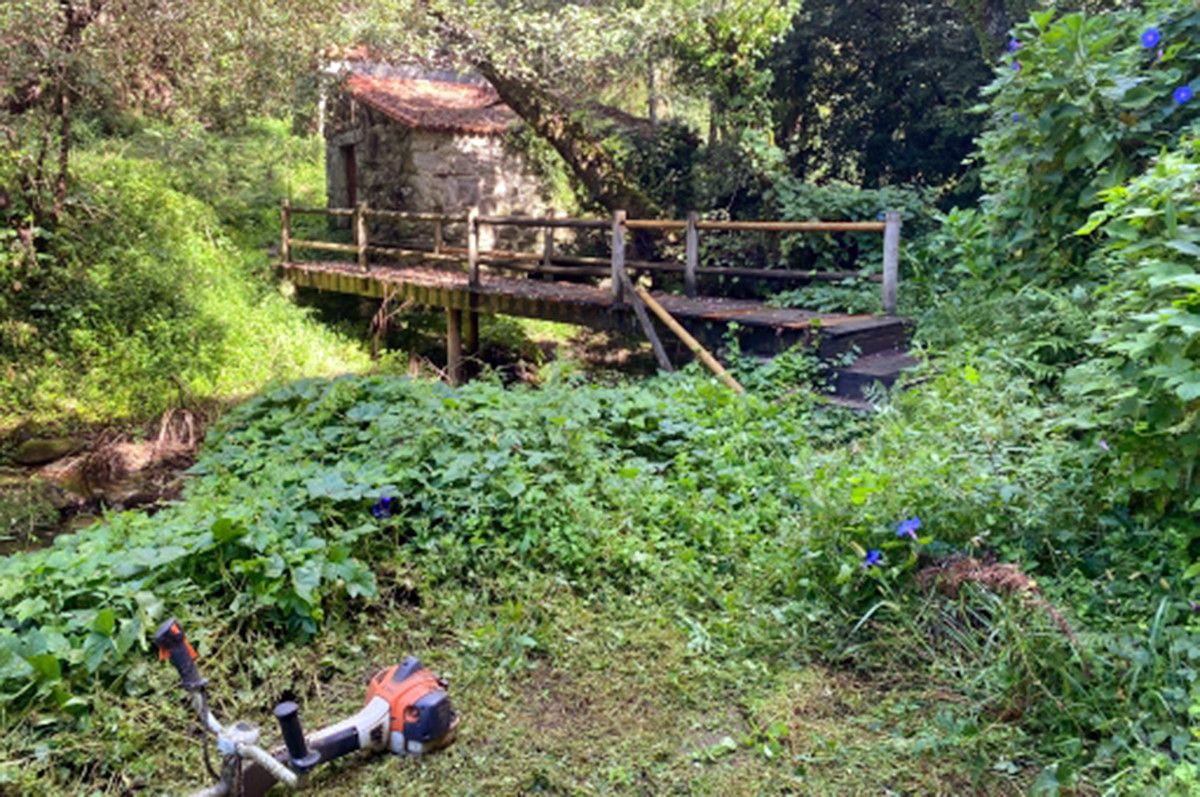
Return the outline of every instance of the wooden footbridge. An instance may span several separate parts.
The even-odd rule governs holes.
[[[889,213],[879,222],[707,221],[690,214],[686,220],[630,220],[619,210],[609,219],[485,216],[472,209],[466,216],[374,209],[361,204],[354,208],[303,208],[282,204],[280,273],[298,286],[447,310],[447,370],[452,383],[461,380],[463,347],[473,351],[478,345],[478,313],[499,313],[646,334],[662,369],[690,351],[735,387],[708,350],[719,347],[733,323],[742,352],[766,357],[802,343],[821,356],[843,362],[832,371],[837,394],[854,399],[872,382],[890,383],[912,361],[904,351],[909,324],[894,314],[898,287],[900,214]],[[872,278],[880,284],[882,315],[853,315],[771,307],[760,301],[701,294],[723,279],[784,284],[844,280],[858,273],[701,266],[698,240],[703,231],[786,233],[850,233],[883,235],[883,273]],[[627,258],[629,234],[683,234],[683,262],[647,261]],[[353,243],[295,238],[291,219],[299,213],[349,219]],[[609,243],[609,258],[569,256],[556,252],[555,230],[601,231]],[[541,252],[479,248],[484,227],[541,231]],[[428,229],[429,234],[397,244],[372,243],[371,222]],[[683,294],[669,293],[641,285],[671,280],[682,281]],[[300,250],[332,253],[336,259],[298,260],[294,255]],[[447,243],[448,231],[464,239],[460,247]]]

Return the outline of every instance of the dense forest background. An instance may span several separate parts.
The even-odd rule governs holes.
[[[889,749],[922,757],[915,790],[1186,794],[1200,788],[1198,642],[1200,541],[1200,5],[1194,0],[1083,3],[1015,0],[473,2],[10,0],[0,11],[0,434],[144,421],[172,409],[235,405],[210,436],[185,498],[155,514],[119,513],[48,548],[0,559],[0,759],[0,788],[135,790],[129,778],[182,765],[145,760],[137,707],[162,683],[137,663],[149,627],[169,607],[263,648],[284,639],[297,647],[252,668],[202,634],[246,707],[261,684],[280,685],[302,645],[315,638],[356,663],[370,654],[351,641],[370,612],[389,612],[406,638],[449,649],[468,695],[552,661],[571,662],[567,640],[607,640],[619,614],[641,618],[667,641],[629,636],[642,658],[678,657],[679,680],[650,684],[685,711],[720,693],[738,695],[748,730],[722,747],[769,783],[802,784],[819,763],[765,695],[803,662],[857,677],[890,713],[869,727],[920,717]],[[888,208],[905,213],[903,314],[913,318],[924,370],[868,418],[832,415],[801,383],[815,371],[803,352],[763,365],[723,352],[752,395],[738,404],[694,371],[608,386],[549,372],[540,387],[507,390],[485,379],[454,394],[371,363],[355,327],[323,324],[270,275],[279,197],[322,203],[325,179],[316,116],[328,61],[353,46],[480,71],[525,122],[513,143],[528,150],[584,212],[620,208],[645,217],[700,210],[733,218],[872,219]],[[780,303],[875,311],[862,285],[790,291]],[[648,765],[637,774],[661,792],[726,753],[708,749],[664,774]],[[837,254],[836,239],[785,240],[784,256],[824,262]],[[514,770],[519,789],[604,787]],[[372,519],[366,509],[381,493],[403,495],[404,516]],[[732,262],[759,254],[731,246],[708,254]],[[479,698],[477,717],[504,717],[504,709]],[[650,122],[620,127],[605,106]],[[608,786],[636,778],[613,763]]]

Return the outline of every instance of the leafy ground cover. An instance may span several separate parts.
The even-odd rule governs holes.
[[[1019,677],[1002,666],[1011,647],[1072,658],[1071,648],[1041,615],[985,604],[974,612],[986,625],[974,632],[946,602],[942,619],[915,620],[909,599],[892,587],[936,551],[969,550],[990,535],[1022,523],[1030,535],[1079,520],[1090,486],[1085,475],[1047,492],[1042,468],[1062,470],[1078,450],[1068,438],[1029,433],[1044,417],[1027,404],[994,400],[1016,389],[972,370],[955,369],[868,428],[837,423],[805,392],[737,398],[693,373],[606,388],[565,378],[532,390],[479,381],[459,390],[393,377],[303,381],[252,400],[228,414],[212,434],[183,501],[153,516],[127,512],[39,551],[4,559],[3,701],[9,761],[32,748],[35,760],[5,774],[12,782],[67,787],[142,778],[164,765],[137,741],[162,721],[184,743],[179,706],[161,697],[171,679],[146,654],[146,631],[168,611],[185,617],[206,660],[236,683],[230,706],[261,709],[285,691],[311,699],[317,712],[353,702],[369,662],[417,649],[463,684],[461,701],[479,737],[429,765],[469,783],[508,749],[496,739],[530,737],[530,751],[501,776],[565,791],[678,784],[715,794],[742,782],[747,795],[782,777],[802,790],[806,782],[866,790],[890,784],[950,793],[970,782],[1018,783],[1035,775],[1038,757],[1019,720],[1060,709],[1045,697],[1071,687],[1026,658]],[[855,752],[922,755],[920,767],[846,767]],[[946,641],[929,636],[939,628],[957,633],[953,668],[913,678]],[[618,729],[617,709],[636,729],[597,752],[595,727]],[[845,701],[853,722],[805,714],[826,699]],[[896,537],[895,521],[920,513],[920,541]],[[1006,689],[972,669],[989,662],[1014,680]],[[891,667],[872,666],[875,645],[890,646]],[[574,768],[554,769],[547,761],[560,753],[580,759]],[[882,551],[881,567],[863,567],[867,548]],[[887,632],[916,623],[904,646]],[[365,769],[362,783],[389,781]]]

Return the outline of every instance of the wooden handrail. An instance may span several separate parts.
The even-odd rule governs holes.
[[[847,222],[813,221],[804,222],[792,221],[728,221],[702,220],[697,225],[699,230],[720,231],[796,232],[885,232],[885,222]]]
[[[301,239],[293,238],[289,238],[290,249],[303,248],[325,251],[357,254],[360,248],[355,244],[348,244]]]
[[[310,207],[292,206],[290,211],[294,214],[322,215],[348,217],[352,216],[354,212],[354,208],[326,208]]]
[[[452,254],[465,253],[472,287],[479,287],[479,261],[540,261],[542,267],[522,270],[564,273],[554,263],[572,263],[584,266],[568,273],[611,277],[614,303],[621,304],[624,292],[619,273],[626,268],[650,272],[683,273],[686,295],[696,296],[699,276],[725,276],[787,281],[837,281],[855,276],[857,272],[828,272],[699,266],[699,231],[726,232],[814,233],[883,233],[883,274],[865,277],[881,283],[881,303],[885,314],[895,314],[897,304],[901,218],[899,212],[887,212],[883,221],[763,221],[701,220],[694,211],[685,219],[628,219],[623,211],[616,211],[610,219],[582,219],[522,216],[484,216],[475,207],[465,216],[437,213],[370,209],[362,202],[355,208],[295,207],[285,199],[281,206],[281,258],[289,263],[294,247],[356,254],[361,267],[368,268],[367,254],[385,251],[400,255],[424,251],[372,246],[367,242],[367,218],[434,223],[434,259],[449,259]],[[683,264],[627,260],[624,248],[627,231],[685,231],[685,256]],[[334,217],[351,217],[356,244],[352,245],[291,238],[291,219],[294,214],[321,214]],[[612,246],[610,258],[563,257],[554,253],[553,229],[610,229]],[[479,227],[483,225],[543,229],[542,254],[479,250]],[[467,248],[444,246],[444,227],[449,224],[467,225]],[[607,273],[598,270],[607,265]]]
[[[367,214],[371,217],[408,221],[432,222],[446,224],[462,224],[467,222],[467,216],[421,212],[398,211],[392,210],[369,209]]]
[[[513,216],[481,216],[477,218],[478,223],[496,226],[528,227],[533,228],[570,228],[593,229],[605,229],[609,227],[611,222],[607,220],[595,219],[581,219]]]
[[[886,232],[887,221],[758,221],[697,220],[696,229],[710,231],[777,232]],[[476,220],[479,224],[547,229],[554,228],[609,229],[612,219],[565,218],[547,217],[479,215]],[[365,212],[368,217],[415,221],[438,222],[445,224],[462,224],[468,221],[468,216],[425,212],[388,210],[370,208]],[[688,219],[633,219],[625,218],[624,227],[629,230],[665,231],[684,230],[688,229]],[[356,208],[329,208],[290,206],[290,213],[295,214],[326,215],[340,217],[353,217]]]

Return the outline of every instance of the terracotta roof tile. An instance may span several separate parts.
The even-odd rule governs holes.
[[[507,105],[500,102],[494,90],[489,86],[433,80],[384,78],[362,75],[351,75],[347,82],[349,92],[357,100],[408,126],[428,130],[481,134],[497,134],[505,132],[518,118]]]

